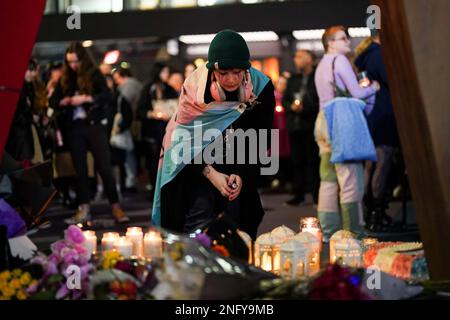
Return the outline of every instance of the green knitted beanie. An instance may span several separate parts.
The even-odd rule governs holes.
[[[208,52],[208,62],[206,65],[209,70],[214,69],[216,62],[218,69],[238,68],[246,70],[250,68],[250,55],[248,47],[243,37],[235,31],[226,29],[216,34],[210,45]]]

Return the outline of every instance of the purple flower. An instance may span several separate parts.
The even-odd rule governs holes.
[[[93,266],[90,264],[85,265],[80,267],[81,275],[80,273],[81,279],[87,279],[91,270],[93,269]]]
[[[65,282],[64,284],[62,284],[60,288],[57,292],[55,296],[55,298],[59,300],[65,298],[70,292],[70,291],[67,286]]]
[[[211,245],[211,240],[208,235],[207,235],[203,233],[200,233],[195,236],[195,239],[203,245],[207,247],[210,247]]]
[[[63,255],[63,259],[64,263],[68,264],[72,264],[75,263],[78,258],[78,254],[76,250],[74,249],[72,249],[68,251]]]
[[[45,276],[51,276],[57,274],[58,274],[58,270],[57,266],[54,262],[50,261],[49,261],[47,265],[47,270],[46,268]]]
[[[53,253],[58,253],[62,250],[68,246],[68,245],[65,240],[60,240],[55,242],[51,245],[51,249]]]
[[[65,232],[65,239],[70,243],[76,244],[80,244],[84,243],[85,239],[84,234],[83,236],[82,230],[78,227],[74,225],[72,225],[68,227],[68,228]]]

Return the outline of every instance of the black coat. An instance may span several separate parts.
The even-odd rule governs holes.
[[[291,133],[298,131],[313,133],[315,123],[319,109],[319,100],[314,81],[315,69],[308,77],[305,94],[302,101],[303,103],[303,110],[300,112],[296,112],[292,111],[291,106],[294,100],[294,94],[300,91],[303,75],[299,74],[294,75],[289,79],[285,93],[283,97],[282,104],[286,111],[287,125],[286,124],[287,130]]]
[[[110,107],[110,111],[108,123],[108,135],[110,135],[112,130],[115,115],[119,110],[119,101],[120,103],[120,109],[122,117],[122,121],[118,124],[121,132],[130,129],[133,119],[133,112],[130,104],[127,99],[126,99],[119,94],[116,94],[112,102]]]
[[[367,71],[369,79],[379,81],[381,88],[377,93],[374,108],[367,118],[370,131],[375,145],[386,145],[395,147],[399,146],[399,141],[390,93],[388,82],[381,51],[381,46],[373,42],[368,48],[359,55],[355,61],[355,64],[359,71]]]
[[[108,117],[111,112],[109,109],[113,100],[113,94],[107,85],[106,80],[99,70],[96,70],[91,77],[93,90],[92,95],[94,102],[92,103],[85,103],[81,106],[87,111],[87,121],[90,125],[103,124],[108,120]],[[60,80],[55,88],[53,93],[49,101],[50,105],[58,113],[58,126],[65,128],[73,124],[73,117],[74,107],[70,106],[60,107],[59,102],[65,97],[70,97],[75,95],[75,92],[79,91],[78,87],[76,83],[71,83],[68,92],[63,92]]]
[[[203,165],[190,164],[185,166],[179,174],[170,182],[161,189],[161,227],[182,233],[184,225],[184,218],[188,210],[189,196],[189,191],[196,185],[204,185],[206,178],[202,175]],[[217,171],[228,174],[234,173],[240,176],[243,182],[242,188],[239,198],[239,221],[236,221],[239,228],[249,234],[252,238],[256,237],[258,227],[262,220],[264,215],[264,210],[261,203],[257,188],[260,175],[260,164],[224,165],[214,165],[213,166]],[[273,115],[275,105],[274,90],[273,84],[270,80],[257,99],[260,103],[250,109],[247,109],[232,125],[234,129],[272,129]],[[205,95],[205,102],[212,101],[208,89]],[[215,187],[207,180],[208,187],[215,190]]]
[[[147,112],[153,110],[152,100],[156,100],[156,84],[152,83],[147,83],[143,88],[141,94],[138,104],[137,113],[137,118],[140,119],[142,123],[141,128],[141,134],[143,139],[147,139],[151,138],[155,139],[160,142],[162,141],[167,121],[152,119],[147,118]],[[174,99],[178,98],[178,93],[169,85],[164,83],[160,83],[162,94],[161,99]]]
[[[22,88],[9,133],[5,149],[15,160],[31,160],[34,156],[34,147],[32,131],[33,117],[33,110],[35,94],[33,84],[25,81]]]

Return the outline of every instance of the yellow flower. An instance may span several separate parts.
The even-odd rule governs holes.
[[[23,300],[27,299],[27,295],[24,290],[19,290],[21,291],[17,292],[16,297],[18,300]]]
[[[0,301],[6,300],[10,300],[9,299],[2,295],[0,295]]]
[[[20,279],[21,284],[25,286],[29,284],[30,283],[32,279],[30,274],[28,272],[24,274],[23,274]]]
[[[6,270],[7,271],[2,271],[4,272],[0,273],[0,280],[9,280],[11,278],[11,274],[10,271]]]
[[[9,299],[11,297],[15,295],[16,290],[14,288],[10,287],[5,287],[2,291],[3,296],[4,296]]]
[[[20,289],[22,286],[21,281],[18,279],[12,279],[10,282],[10,287],[16,289]]]
[[[18,278],[19,277],[22,275],[22,271],[21,269],[17,269],[17,268],[13,270],[12,273],[13,276]]]
[[[103,254],[103,260],[102,265],[103,269],[107,269],[112,268],[116,265],[118,261],[123,260],[123,256],[118,252],[114,250],[110,251],[108,251]]]

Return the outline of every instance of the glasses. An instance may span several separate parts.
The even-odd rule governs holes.
[[[338,41],[342,40],[348,42],[346,41],[350,41],[350,39],[346,36],[342,37],[333,39],[334,41]]]

